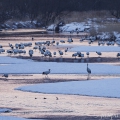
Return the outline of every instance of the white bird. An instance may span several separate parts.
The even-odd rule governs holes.
[[[48,73],[49,74],[51,70],[49,68],[48,71],[41,72],[43,73],[41,74],[46,76],[44,77],[48,77]]]
[[[87,64],[87,69],[88,75],[87,80],[89,80],[90,76],[89,75],[91,74],[91,70],[92,69],[88,68],[88,62]]]

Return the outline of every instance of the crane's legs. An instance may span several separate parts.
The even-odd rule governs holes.
[[[8,81],[8,79],[6,78],[4,78],[4,81]]]
[[[89,74],[88,72],[87,80],[89,80]]]
[[[88,73],[87,81],[88,80],[90,79],[90,74]]]
[[[47,76],[49,75],[45,75],[44,79],[51,79]]]

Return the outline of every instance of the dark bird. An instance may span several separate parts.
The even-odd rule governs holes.
[[[55,57],[56,53],[56,52],[53,53]]]
[[[58,97],[56,97],[56,100],[58,100]]]
[[[33,36],[32,38],[32,42],[34,40]]]
[[[90,76],[89,75],[91,74],[91,70],[92,69],[88,68],[88,62],[87,64],[87,69],[88,75],[87,80],[89,80]]]
[[[117,57],[119,60],[120,54],[120,53],[117,53]]]
[[[89,52],[86,52],[87,57],[89,57]]]
[[[61,55],[62,58],[63,52],[59,50],[59,54]]]
[[[65,49],[65,55],[68,50],[68,48]]]
[[[96,52],[99,56],[99,57],[103,54],[100,52],[96,51]]]
[[[50,74],[50,69],[47,71],[42,72],[43,75],[45,75],[45,77],[48,77],[49,72]]]
[[[5,77],[5,81],[6,79],[7,81],[8,75],[7,73],[3,74],[2,78],[3,77]]]

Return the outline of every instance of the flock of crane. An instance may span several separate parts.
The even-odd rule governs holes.
[[[58,52],[61,57],[65,54],[66,56],[66,52],[67,54],[69,48],[67,46],[64,50],[64,53],[63,50],[58,49],[59,47],[58,47],[61,42],[62,44],[66,42],[65,40],[55,41],[54,39],[50,41],[43,41],[45,42],[39,41],[41,42],[35,42],[34,46],[33,48],[33,44],[32,42],[24,43],[17,43],[14,45],[10,43],[9,44],[9,48],[8,50],[2,49],[4,48],[1,44],[0,47],[0,52],[1,54],[6,52],[9,55],[15,55],[19,54],[19,55],[23,54],[25,55],[27,53],[25,49],[26,47],[30,47],[30,48],[28,52],[28,53],[30,57],[33,57],[35,51],[37,50],[41,53],[42,57],[46,57],[48,56],[49,58],[53,56],[56,56],[57,52],[54,51],[53,53],[49,50],[50,49],[46,47],[53,46],[57,46],[55,47],[59,50],[58,51]],[[105,45],[105,42],[107,46],[111,45],[115,45],[115,42],[113,41],[106,41],[108,42],[102,41],[98,41],[98,46],[103,45]],[[88,41],[89,46],[91,44],[95,41],[96,41],[96,38],[94,37],[90,37],[88,38],[81,38],[80,41],[81,42],[87,39]],[[83,58],[84,56],[84,54],[79,51],[74,53],[73,53],[71,57],[75,57],[76,60],[76,57],[80,57]],[[91,71],[89,67],[88,69],[88,64],[87,64],[88,80],[89,78],[89,74],[91,74]],[[70,36],[67,41],[68,43],[72,43],[73,41],[73,40]],[[50,72],[50,68],[49,70],[42,73],[44,75],[48,75]],[[98,51],[96,51],[96,52],[99,58],[102,54],[102,53]],[[90,52],[86,52],[87,57],[89,57]],[[120,55],[120,51],[118,54],[117,52],[117,56],[119,59]],[[4,74],[3,76],[7,78],[8,76],[8,74]],[[31,40],[34,41],[34,40],[33,36]],[[117,42],[116,44],[118,44]],[[32,50],[31,48],[32,46]]]
[[[32,57],[35,51],[38,50],[39,50],[40,54],[41,52],[42,57],[46,57],[48,56],[49,58],[53,56],[56,56],[56,54],[59,54],[61,57],[65,54],[66,56],[66,52],[67,54],[69,48],[68,47],[63,50],[59,50],[58,47],[61,42],[62,44],[65,43],[65,40],[61,40],[56,42],[54,39],[52,41],[36,42],[35,43],[34,47],[32,47],[33,46],[32,42],[31,42],[25,43],[19,43],[19,44],[17,43],[14,45],[10,43],[9,44],[10,49],[6,50],[2,48],[4,47],[1,45],[0,46],[0,52],[1,54],[6,52],[9,55],[15,55],[19,54],[19,55],[23,54],[25,55],[27,53],[25,49],[26,47],[30,47],[29,51],[28,52],[29,56]],[[84,56],[84,54],[78,51],[78,52],[73,53],[71,56],[72,57],[79,57],[83,58]],[[58,53],[55,51],[52,53],[49,49],[49,48],[47,49],[48,46],[56,46],[58,50]],[[93,36],[92,38],[90,37],[88,41],[88,43],[89,45],[95,41],[95,39]],[[109,45],[113,45],[116,43],[113,41],[107,41],[106,44]],[[105,45],[105,42],[103,41],[98,41],[98,45],[100,46],[101,45]],[[73,39],[72,38],[68,38],[67,42],[70,43],[74,42],[73,41]],[[96,51],[96,52],[99,57],[103,54],[99,51]],[[80,40],[81,42],[85,40],[85,38],[81,38]],[[86,52],[86,53],[86,54],[88,58],[90,53],[88,52]],[[116,55],[119,59],[120,55],[120,52]],[[32,38],[32,40],[33,42],[34,38]],[[32,48],[31,50],[31,46]]]

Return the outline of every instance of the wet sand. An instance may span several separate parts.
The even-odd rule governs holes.
[[[39,74],[35,74],[33,75],[10,75],[8,79],[8,81],[6,81],[2,78],[0,81],[1,86],[0,89],[0,108],[11,108],[13,111],[9,113],[1,113],[1,115],[7,115],[20,117],[31,118],[49,118],[58,120],[63,118],[64,119],[91,119],[97,119],[101,117],[108,118],[108,120],[110,116],[117,116],[117,118],[119,118],[120,104],[120,99],[118,98],[111,98],[95,97],[89,96],[71,95],[51,94],[34,93],[28,92],[24,92],[16,90],[13,89],[16,88],[20,86],[34,84],[43,83],[54,82],[69,81],[78,80],[78,81],[82,80],[86,80],[87,76],[85,75],[49,75],[49,79],[44,79],[44,76]],[[118,76],[102,76],[96,75],[91,77],[93,78],[91,79],[109,78],[120,77]],[[87,116],[92,116],[90,117]]]
[[[44,79],[44,76],[40,74],[35,74],[23,75],[17,74],[19,75],[9,75],[9,77],[7,81],[0,75],[0,108],[11,108],[13,111],[9,113],[1,113],[0,115],[6,115],[29,118],[46,118],[54,120],[96,120],[100,119],[107,120],[113,119],[118,120],[120,119],[119,113],[120,115],[120,99],[118,98],[112,98],[96,97],[90,96],[72,95],[50,94],[34,93],[18,91],[13,89],[20,86],[33,84],[44,83],[56,82],[75,81],[87,80],[87,75],[83,74],[50,74],[49,77],[51,79]],[[34,52],[34,54],[32,58],[30,58],[28,54],[28,50],[33,48],[34,44],[37,41],[41,41],[51,40],[54,38],[48,37],[35,37],[33,42],[31,39],[31,35],[29,36],[27,35],[26,37],[22,37],[18,36],[14,37],[8,37],[8,36],[1,39],[0,40],[0,44],[6,49],[11,49],[8,47],[8,43],[12,43],[12,44],[24,42],[32,42],[33,46],[25,48],[27,52],[25,55],[8,55],[11,57],[18,57],[24,59],[31,59],[36,60],[40,62],[42,57],[39,51]],[[94,63],[103,63],[107,64],[120,65],[120,61],[116,57],[116,53],[118,52],[104,52],[101,57],[101,61],[97,61],[98,57],[93,51],[91,54],[90,52],[89,62]],[[119,75],[102,75],[98,74],[100,75],[92,75],[91,78],[93,80],[98,80],[104,78],[113,78],[120,77],[120,73]],[[63,61],[61,62],[77,62],[74,58],[71,58],[71,54],[74,52],[67,52],[66,55],[63,55]],[[74,45],[88,45],[88,41],[80,42],[79,43],[79,38],[78,36],[74,38]],[[57,49],[56,46],[49,46],[47,48],[49,49],[53,52]],[[60,62],[61,57],[57,53],[56,57],[58,61],[56,62]],[[57,37],[55,41],[59,41],[61,38]],[[95,42],[92,46],[96,46],[98,42]],[[82,59],[86,60],[83,62],[86,62],[87,56],[86,56]],[[43,59],[49,62],[49,58],[45,58]],[[65,48],[66,47],[62,47],[58,49],[64,50]],[[8,56],[6,53],[5,54],[1,54],[1,56]],[[67,37],[61,39],[67,41]],[[76,58],[80,60],[79,61],[77,61],[81,63],[81,58]],[[50,58],[51,61],[53,61],[53,58]]]

